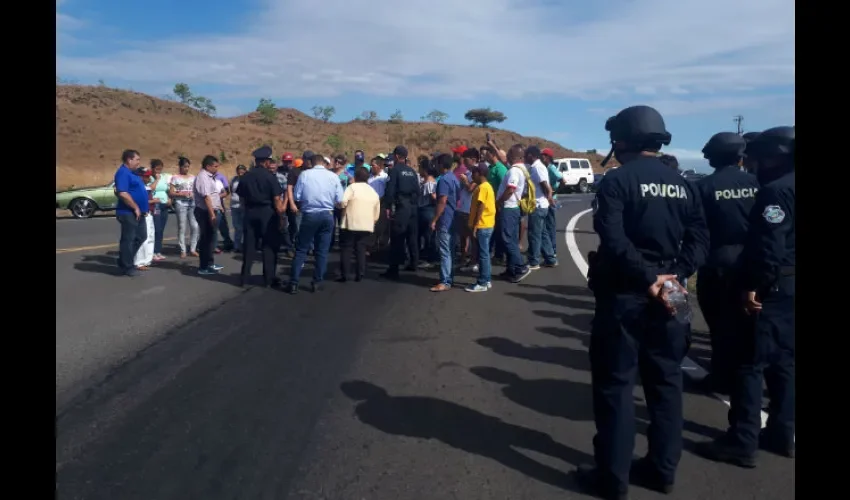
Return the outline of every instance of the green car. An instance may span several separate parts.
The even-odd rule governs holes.
[[[116,209],[118,199],[114,190],[114,182],[106,186],[79,188],[56,192],[56,210],[69,210],[75,219],[84,219],[92,217],[97,211],[111,211]]]

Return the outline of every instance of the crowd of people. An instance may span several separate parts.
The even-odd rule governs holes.
[[[675,158],[660,154],[672,137],[657,109],[633,105],[607,121],[612,152],[622,166],[607,173],[593,204],[594,229],[601,243],[588,257],[588,283],[596,302],[589,341],[595,425],[594,465],[578,467],[578,479],[588,492],[606,499],[625,500],[631,481],[661,493],[671,493],[682,450],[683,413],[682,362],[689,348],[690,320],[681,313],[684,280],[698,272],[697,295],[712,337],[712,390],[730,394],[729,427],[726,434],[698,449],[706,457],[748,468],[755,467],[758,448],[791,458],[795,456],[794,319],[795,275],[795,128],[777,127],[747,136],[724,132],[711,137],[702,152],[716,171],[693,185],[678,173]],[[286,290],[295,294],[308,253],[316,256],[311,289],[320,290],[333,241],[342,248],[339,282],[363,279],[367,256],[389,246],[387,279],[399,279],[401,270],[439,267],[439,279],[430,290],[441,293],[454,287],[456,266],[478,276],[465,290],[480,293],[492,288],[491,266],[495,261],[506,266],[500,276],[517,284],[537,268],[558,266],[555,241],[555,192],[560,181],[551,150],[517,144],[503,151],[489,137],[486,145],[416,158],[414,168],[403,145],[366,163],[366,153],[357,150],[350,166],[343,154],[330,158],[306,150],[297,160],[288,152],[277,162],[270,147],[258,148],[252,168],[239,167],[228,188],[214,156],[205,157],[193,182],[182,158],[180,175],[164,181],[159,160],[141,169],[138,151],[126,150],[115,178],[120,199],[117,216],[122,228],[119,268],[128,275],[161,258],[162,210],[169,200],[187,205],[177,209],[181,250],[185,256],[185,227],[193,231],[188,251],[199,253],[199,274],[217,274],[214,253],[224,214],[222,200],[231,197],[231,218],[243,237],[231,244],[243,253],[242,281],[246,285],[256,247],[263,250],[264,284],[284,286],[275,276],[279,249],[294,253]],[[635,426],[633,389],[639,372],[650,419],[647,455],[633,463]],[[762,430],[762,384],[766,381],[770,399],[767,424]],[[525,257],[519,247],[527,238]]]
[[[464,289],[470,292],[483,292],[492,288],[492,265],[505,266],[500,276],[517,284],[538,268],[556,266],[555,194],[562,181],[552,150],[516,146],[504,152],[489,138],[480,148],[456,147],[449,152],[421,156],[412,162],[404,146],[398,146],[390,153],[377,153],[368,162],[364,150],[355,151],[351,164],[343,153],[330,157],[305,150],[298,159],[291,153],[281,154],[279,162],[268,146],[256,150],[251,168],[239,164],[230,180],[221,170],[220,162],[213,156],[203,158],[199,174],[193,175],[189,158],[178,158],[178,174],[163,173],[164,163],[156,158],[143,167],[138,151],[126,150],[115,176],[121,236],[118,264],[122,273],[132,276],[167,258],[162,253],[164,231],[171,209],[177,214],[177,242],[181,258],[198,257],[200,275],[218,274],[223,267],[215,263],[215,254],[230,251],[248,254],[263,249],[264,284],[297,293],[300,271],[310,254],[315,258],[315,268],[311,288],[317,291],[325,278],[328,253],[337,245],[341,254],[338,282],[360,281],[366,272],[366,258],[381,256],[390,265],[382,277],[398,280],[401,271],[438,270],[439,279],[430,290],[441,293],[455,286],[455,271],[470,273],[478,278]],[[293,260],[287,283],[277,277],[277,257],[281,251]],[[242,279],[247,286],[254,255],[244,255]],[[274,175],[260,177],[247,175],[256,168]],[[301,175],[318,168],[332,175]],[[229,215],[224,201],[229,200]]]

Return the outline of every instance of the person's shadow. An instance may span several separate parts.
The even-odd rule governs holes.
[[[470,372],[487,381],[502,385],[502,392],[505,397],[517,404],[546,415],[565,418],[574,421],[593,421],[593,399],[592,390],[589,384],[565,380],[545,379],[527,380],[513,373],[492,367],[472,367]]]
[[[590,363],[588,351],[563,347],[539,346],[526,346],[502,337],[477,338],[476,343],[491,350],[495,353],[504,356],[557,365],[584,371],[590,371]]]
[[[391,396],[382,388],[366,381],[349,381],[341,384],[340,388],[347,397],[358,402],[354,412],[360,421],[388,434],[436,440],[454,448],[492,459],[507,467],[538,480],[557,487],[575,489],[573,480],[565,473],[529,458],[515,448],[520,448],[544,454],[577,466],[584,463],[592,463],[593,457],[587,454],[556,442],[548,434],[505,422],[500,419],[448,401],[423,396]]]

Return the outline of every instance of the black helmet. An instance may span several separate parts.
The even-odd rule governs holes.
[[[652,107],[642,105],[625,108],[615,116],[608,119],[605,125],[605,130],[609,132],[612,143],[619,141],[626,142],[636,146],[641,146],[649,142],[656,142],[666,146],[670,144],[672,136],[667,130],[662,115]]]
[[[735,133],[729,132],[720,132],[711,137],[702,150],[704,157],[710,160],[713,158],[731,158],[735,157],[740,158],[745,156],[744,154],[747,144],[745,138]]]
[[[746,149],[747,155],[756,158],[760,158],[772,156],[782,156],[792,154],[795,137],[795,128],[788,126],[781,126],[765,130],[761,133],[748,144]]]
[[[742,136],[744,140],[748,143],[755,139],[756,138],[762,133],[760,132],[748,132],[742,135]]]

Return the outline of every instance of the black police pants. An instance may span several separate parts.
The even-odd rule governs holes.
[[[740,290],[736,286],[736,274],[730,270],[711,267],[704,267],[699,270],[697,281],[697,296],[699,305],[709,329],[711,346],[711,378],[717,389],[728,392],[734,380],[735,364],[735,339],[752,332],[753,319],[745,313],[742,303]]]
[[[778,444],[790,444],[794,441],[795,426],[795,277],[782,277],[775,288],[761,298],[762,310],[757,315],[754,328],[749,335],[741,337],[736,349],[741,361],[736,371],[736,380],[730,399],[729,421],[730,427],[728,434],[733,444],[739,446],[742,453],[751,454],[757,450],[761,421],[763,383],[766,383],[769,400],[767,424],[764,431],[769,439]]]
[[[662,305],[642,294],[606,294],[597,297],[591,332],[590,354],[594,416],[597,430],[594,440],[595,461],[602,478],[610,487],[627,492],[635,438],[635,406],[633,391],[638,373],[642,381],[649,418],[648,435],[649,447],[647,458],[664,480],[672,483],[681,456],[683,419],[681,363],[685,356],[688,327],[672,318]]]
[[[264,284],[268,287],[272,285],[275,279],[278,253],[281,234],[280,227],[280,218],[271,207],[262,207],[258,208],[246,208],[243,223],[243,241],[244,247],[241,277],[243,284],[247,284],[251,273],[251,269],[256,252],[256,244],[258,236],[262,238],[262,251]]]
[[[397,210],[391,226],[391,235],[390,242],[391,246],[390,265],[390,269],[397,269],[405,263],[406,255],[409,254],[410,260],[409,265],[414,267],[418,264],[419,260],[418,227],[418,210],[410,209]]]

